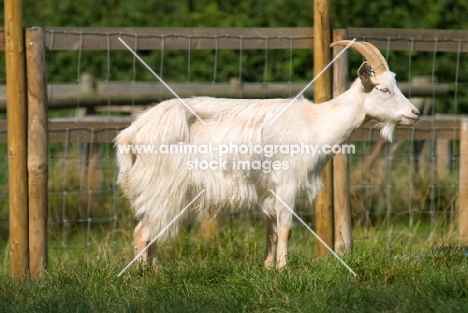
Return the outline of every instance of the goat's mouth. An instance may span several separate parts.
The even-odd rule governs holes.
[[[409,126],[414,124],[419,121],[419,115],[414,115],[414,117],[410,117],[405,115],[401,115],[400,118],[400,123],[401,125],[405,125]]]

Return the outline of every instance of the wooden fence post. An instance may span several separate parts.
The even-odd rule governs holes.
[[[459,239],[463,245],[468,245],[468,118],[465,118],[460,121],[460,144],[459,185],[459,197],[458,220],[458,229]]]
[[[27,75],[28,91],[28,107],[29,111],[28,120],[28,158],[29,202],[29,262],[30,274],[34,279],[43,275],[47,257],[47,198],[48,140],[47,93],[46,95],[45,69],[44,64],[45,57],[44,32],[42,28],[35,27],[26,30]]]
[[[349,176],[348,155],[343,152],[334,156],[333,161],[333,183],[334,237],[334,248],[336,252],[341,254],[350,253],[352,249],[352,239],[351,216],[349,196],[349,186],[350,180]],[[347,53],[345,53],[337,59],[333,65],[333,98],[335,98],[347,90],[348,78],[348,64]],[[344,30],[333,30],[333,41],[343,40],[347,39],[347,32]],[[333,51],[334,57],[345,47],[336,47]]]
[[[28,195],[27,160],[27,115],[24,37],[22,23],[22,1],[10,0],[4,0],[5,37],[5,48],[7,91],[8,150],[9,208],[9,221],[10,235],[9,239],[11,274],[15,277],[25,277],[28,269]]]
[[[436,148],[437,154],[436,153],[437,169],[437,173],[440,177],[448,172],[450,168],[450,140],[446,139],[438,139],[436,144]]]
[[[331,38],[330,32],[329,7],[329,0],[314,0],[314,75],[316,76],[327,66],[330,61],[331,48],[329,47]],[[328,245],[333,248],[333,174],[332,162],[328,162],[323,172],[322,179],[324,185],[316,200],[316,228],[318,236]],[[318,103],[327,101],[331,99],[331,74],[329,69],[316,79],[314,89],[314,101]],[[325,256],[330,253],[320,242],[317,246],[317,255],[321,256]]]

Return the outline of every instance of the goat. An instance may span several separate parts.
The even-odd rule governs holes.
[[[218,154],[184,154],[140,153],[136,151],[124,153],[119,149],[117,156],[119,171],[118,181],[124,194],[130,201],[139,222],[134,231],[134,241],[136,253],[142,252],[147,244],[158,234],[158,239],[141,256],[142,260],[156,263],[156,245],[176,235],[182,220],[198,221],[208,214],[215,217],[219,214],[248,209],[253,209],[263,212],[266,218],[267,230],[264,266],[282,268],[287,262],[287,252],[292,223],[292,213],[278,198],[291,208],[303,204],[312,204],[321,187],[321,173],[331,154],[296,154],[278,153],[267,156],[250,152],[242,155],[239,151],[231,151],[223,163],[223,168],[208,170],[192,169],[193,161],[203,160],[212,162],[218,160]],[[181,101],[177,99],[165,101],[138,115],[130,126],[118,134],[115,140],[116,146],[155,145],[202,145],[208,143],[246,145],[273,145],[305,143],[319,145],[339,145],[348,141],[353,132],[367,121],[374,119],[380,122],[382,137],[392,142],[394,128],[399,125],[411,126],[419,120],[419,111],[400,91],[395,80],[395,74],[389,71],[387,63],[377,48],[367,42],[354,42],[349,46],[364,56],[366,60],[357,71],[358,77],[346,92],[326,103],[316,104],[300,97],[288,108],[291,99],[223,99],[204,97],[195,97]],[[237,168],[235,162],[239,160],[253,162],[278,162],[273,170],[267,171],[261,168]],[[185,214],[164,231],[165,226],[175,219],[182,210],[202,189],[205,193],[192,203]],[[330,46],[347,45],[351,41],[337,41]],[[275,116],[279,116],[273,123],[269,123]]]

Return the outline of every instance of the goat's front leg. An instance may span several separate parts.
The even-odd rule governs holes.
[[[134,241],[135,255],[140,254],[150,242],[149,233],[148,229],[140,221],[134,231]],[[150,264],[157,265],[156,248],[156,243],[152,243],[146,250],[139,258],[138,261],[139,264],[143,264],[149,262]]]
[[[276,268],[279,269],[285,266],[287,262],[288,252],[288,244],[292,229],[292,214],[286,209],[279,212],[277,220],[277,237],[278,235],[277,251]]]
[[[263,263],[266,268],[273,268],[274,266],[276,251],[278,237],[277,234],[277,219],[273,217],[267,217],[266,224],[267,228],[266,239],[266,246],[264,258],[264,262]]]

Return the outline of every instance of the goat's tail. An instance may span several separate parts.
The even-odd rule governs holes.
[[[189,135],[189,123],[190,113],[186,109],[179,101],[170,100],[162,103],[150,109],[139,114],[131,125],[119,133],[114,140],[117,156],[117,163],[119,170],[118,183],[121,184],[134,165],[138,156],[143,154],[148,155],[155,154],[159,145],[164,144],[175,144],[179,142],[187,142]]]
[[[189,174],[184,164],[186,156],[182,154],[169,155],[156,151],[162,145],[187,143],[189,139],[191,113],[177,100],[170,100],[162,103],[140,114],[135,120],[132,125],[118,134],[115,140],[118,167],[119,169],[118,182],[125,196],[129,199],[137,217],[150,232],[151,237],[157,235],[181,210],[187,202],[186,198],[189,192],[187,184]],[[172,227],[166,230],[159,240],[163,241],[177,233],[178,221]]]
[[[118,183],[121,183],[121,180],[125,173],[129,172],[133,165],[135,161],[136,156],[132,148],[132,135],[131,126],[118,134],[114,140],[116,150],[116,154],[117,162],[119,170],[118,179]]]

